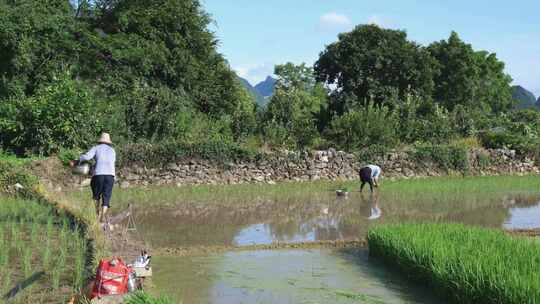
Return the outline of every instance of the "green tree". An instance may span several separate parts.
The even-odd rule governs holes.
[[[448,39],[432,43],[427,49],[435,59],[437,66],[437,72],[434,78],[435,86],[434,99],[450,110],[460,104],[468,107],[472,107],[499,112],[511,108],[511,78],[504,73],[504,64],[497,59],[495,55],[484,51],[475,52],[471,45],[462,41],[456,32],[452,32]]]
[[[237,84],[236,76],[222,55],[217,52],[217,40],[208,27],[211,20],[198,0],[158,0],[154,1],[126,0],[71,1],[65,0],[46,0],[42,1],[21,0],[17,1],[0,1],[0,99],[8,107],[16,106],[18,99],[35,97],[40,88],[55,85],[54,76],[69,68],[73,78],[82,83],[90,84],[83,89],[107,106],[98,110],[104,113],[103,121],[105,125],[127,140],[164,140],[182,137],[177,126],[189,117],[197,119],[204,115],[204,121],[220,121],[228,130],[220,128],[227,135],[233,133],[237,139],[253,130],[255,110],[251,103]]]
[[[53,76],[72,63],[76,61],[78,49],[80,45],[76,35],[77,31],[77,24],[73,16],[72,8],[67,0],[45,0],[41,1],[25,0],[17,1],[0,1],[0,99],[16,96],[21,97],[32,95],[42,85],[52,81]]]
[[[276,66],[275,73],[278,77],[274,93],[267,107],[265,114],[264,133],[271,140],[274,145],[304,147],[312,145],[319,137],[319,133],[317,127],[317,121],[322,109],[327,105],[327,91],[321,84],[317,83],[314,78],[313,69],[308,67],[304,64],[298,65],[288,63]]]
[[[30,97],[11,99],[0,103],[0,143],[4,149],[13,151],[18,154],[50,154],[58,151],[63,147],[67,148],[82,147],[93,141],[100,130],[101,123],[99,113],[100,105],[97,105],[88,86],[84,83],[72,79],[70,73],[63,73],[49,85],[38,89],[35,95]]]
[[[256,130],[257,126],[256,111],[256,104],[255,97],[246,90],[238,80],[235,85],[236,92],[237,97],[236,106],[237,107],[232,116],[232,131],[235,139],[239,140],[244,139],[249,136],[253,134]]]
[[[159,88],[165,86],[173,92],[181,92],[188,96],[198,110],[215,117],[222,115],[232,115],[237,109],[238,91],[235,86],[237,80],[224,58],[216,50],[217,42],[213,34],[207,28],[211,20],[197,0],[161,0],[155,1],[131,0],[120,0],[116,1],[100,1],[97,5],[98,15],[91,26],[103,33],[94,35],[90,41],[89,49],[98,49],[99,53],[84,57],[93,60],[98,60],[97,65],[101,67],[96,69],[95,62],[85,64],[93,75],[92,77],[100,77],[102,68],[108,81],[103,82],[112,94],[118,89],[125,90],[135,83],[142,84],[143,89]]]
[[[340,34],[338,42],[333,43],[326,47],[315,64],[315,72],[319,81],[336,87],[331,101],[333,110],[339,115],[359,104],[366,104],[373,101],[377,104],[383,104],[390,99],[402,98],[409,94],[413,94],[425,98],[430,98],[433,90],[433,61],[428,53],[421,47],[415,43],[407,40],[407,35],[404,31],[384,29],[374,25],[357,26],[352,32]]]

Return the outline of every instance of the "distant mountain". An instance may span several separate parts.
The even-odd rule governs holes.
[[[238,76],[238,78],[241,83],[248,91],[254,98],[255,102],[261,106],[265,104],[265,98],[250,84],[247,80],[243,78]]]
[[[273,94],[275,86],[277,80],[269,76],[263,81],[259,83],[255,86],[252,86],[247,80],[243,78],[238,76],[239,79],[242,84],[252,95],[255,99],[258,105],[264,107],[268,103],[270,99]]]
[[[274,90],[277,80],[269,76],[262,82],[261,82],[254,87],[256,91],[266,99],[267,99],[273,95]]]
[[[540,107],[540,97],[539,97],[536,103],[536,106],[539,107]]]
[[[537,100],[533,93],[520,86],[513,86],[512,89],[513,89],[512,96],[514,100],[518,101],[518,103],[517,107],[522,109],[537,106],[538,101]],[[540,102],[540,97],[539,100]]]

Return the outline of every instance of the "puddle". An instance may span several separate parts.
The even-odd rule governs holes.
[[[508,229],[525,229],[540,228],[540,200],[536,205],[528,207],[514,207],[509,209],[510,215],[504,224],[504,227]]]
[[[376,262],[370,261],[365,250],[351,252],[317,249],[315,250],[284,250],[241,252],[232,252],[221,255],[201,257],[158,257],[153,262],[155,271],[153,280],[158,287],[156,292],[166,294],[185,304],[196,303],[215,303],[219,304],[238,303],[410,303],[445,303],[435,298],[425,290],[412,286],[402,277],[396,277]]]
[[[365,236],[370,226],[377,223],[410,220],[451,221],[486,227],[525,228],[540,227],[540,209],[538,196],[514,194],[488,198],[474,198],[444,197],[433,200],[417,200],[405,201],[395,197],[362,196],[356,193],[346,199],[324,194],[317,198],[304,201],[293,201],[281,202],[265,201],[232,205],[206,204],[185,204],[172,209],[158,209],[144,213],[136,211],[137,224],[142,235],[154,248],[169,247],[212,246],[239,246],[327,241],[348,241],[357,240]]]

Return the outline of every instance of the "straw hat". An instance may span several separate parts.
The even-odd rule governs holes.
[[[106,133],[102,133],[99,139],[98,138],[98,143],[107,144],[112,144],[112,143],[111,139],[110,134]]]

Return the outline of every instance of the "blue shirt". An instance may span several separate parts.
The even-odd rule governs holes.
[[[111,146],[104,144],[100,144],[93,147],[87,152],[80,157],[80,161],[89,161],[95,158],[96,162],[95,172],[94,175],[110,175],[115,176],[115,167],[116,155],[115,151]]]

